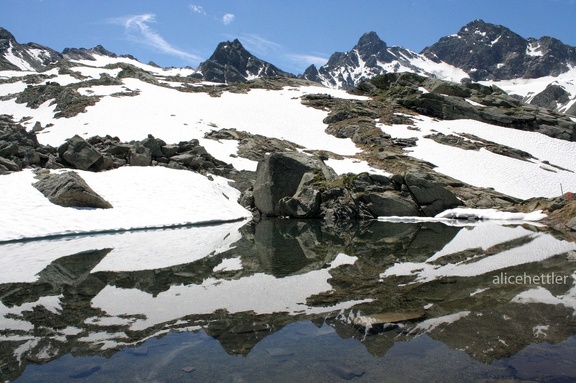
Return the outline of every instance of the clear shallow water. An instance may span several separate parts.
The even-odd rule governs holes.
[[[105,263],[114,250],[95,246],[99,238],[84,239],[88,248],[74,246],[75,253],[49,258],[34,281],[0,283],[0,381],[31,382],[107,382],[169,382],[364,381],[368,382],[461,381],[496,382],[520,381],[565,382],[576,381],[576,331],[574,281],[574,245],[544,229],[527,226],[497,226],[453,227],[440,224],[395,224],[376,222],[329,228],[321,222],[276,220],[242,228],[230,227],[230,233],[214,230],[203,233],[202,243],[220,243],[236,235],[233,248],[206,249],[204,257],[193,249],[198,230],[181,229],[168,235],[182,242],[163,245],[170,252],[164,265],[158,262],[166,233],[148,232],[136,249],[138,264]],[[524,278],[521,283],[496,283],[496,276],[550,275],[561,276],[561,284],[542,284]],[[391,314],[416,314],[395,324],[362,325],[375,318],[392,318]],[[0,257],[35,257],[24,248],[0,247]],[[226,259],[239,259],[230,270],[218,271]],[[116,249],[131,248],[116,237]],[[58,242],[44,242],[46,249],[58,248]],[[155,257],[147,269],[146,257]],[[42,249],[38,242],[29,249]],[[182,263],[189,253],[191,261]]]

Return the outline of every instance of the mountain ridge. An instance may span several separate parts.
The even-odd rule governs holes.
[[[449,64],[454,65],[465,70],[473,81],[490,80],[505,80],[515,78],[536,78],[549,75],[556,76],[567,71],[570,66],[576,66],[576,47],[571,47],[552,37],[544,36],[539,39],[522,37],[504,26],[487,23],[479,18],[461,28],[458,33],[441,38],[438,42],[420,52],[428,58],[437,58]]]
[[[537,94],[518,93],[518,97],[526,102],[576,116],[576,87],[568,74],[561,80],[555,77],[564,75],[576,67],[576,47],[571,47],[552,37],[524,38],[504,26],[488,23],[478,18],[462,27],[457,33],[440,38],[437,42],[425,48],[419,53],[401,46],[390,46],[373,31],[363,34],[351,51],[333,53],[325,64],[319,67],[311,65],[303,73],[296,76],[250,53],[238,39],[219,43],[211,56],[189,72],[189,76],[208,81],[220,83],[239,83],[261,78],[285,77],[292,78],[296,77],[319,83],[330,88],[352,90],[362,82],[386,73],[408,72],[455,82],[466,81],[504,81],[518,79],[550,78]],[[10,32],[0,27],[0,70],[28,70],[40,72],[63,61],[94,60],[98,57],[137,59],[131,55],[118,55],[99,45],[93,48],[65,48],[62,53],[36,43],[20,44]],[[148,64],[157,67],[154,63]]]

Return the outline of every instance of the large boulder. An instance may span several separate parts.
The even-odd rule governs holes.
[[[41,177],[33,186],[41,192],[51,202],[57,205],[65,207],[104,208],[112,208],[112,205],[93,190],[77,172],[66,172],[58,174],[48,174]]]
[[[71,138],[67,139],[65,143],[58,148],[58,154],[64,161],[73,167],[82,170],[88,170],[98,162],[102,161],[103,157],[91,144],[78,135],[76,135]]]
[[[426,216],[433,216],[447,209],[454,208],[463,205],[463,202],[459,199],[436,178],[432,174],[418,171],[407,173],[404,177],[404,182],[407,187],[414,198],[419,205]]]
[[[331,180],[336,178],[336,174],[331,168],[326,165],[317,157],[298,152],[283,152],[268,155],[264,160],[259,162],[256,173],[256,178],[253,190],[254,201],[255,205],[262,214],[268,216],[277,216],[282,215],[279,205],[280,200],[285,197],[293,197],[297,192],[305,173],[314,173],[326,180]]]
[[[370,193],[363,195],[359,200],[364,203],[369,212],[375,217],[384,216],[420,216],[420,211],[418,205],[409,197],[402,196],[400,193],[392,191],[386,191],[382,193]]]

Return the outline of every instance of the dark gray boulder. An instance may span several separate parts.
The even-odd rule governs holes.
[[[0,169],[5,169],[5,171],[17,171],[21,170],[19,166],[14,162],[10,160],[0,156]]]
[[[67,172],[58,174],[50,174],[42,176],[39,181],[32,185],[43,194],[51,202],[57,205],[65,207],[102,208],[112,208],[112,205],[93,190],[77,172]]]
[[[150,166],[152,163],[152,158],[150,149],[146,147],[140,142],[135,142],[132,146],[129,153],[128,158],[128,162],[130,166]]]
[[[65,143],[58,148],[58,153],[61,159],[74,168],[82,170],[88,170],[99,161],[102,161],[103,157],[94,147],[81,137],[76,135],[71,138],[67,139]]]
[[[418,206],[411,197],[404,196],[397,192],[391,191],[386,191],[382,193],[369,193],[362,196],[360,200],[374,217],[385,216],[420,216],[420,210]]]
[[[444,184],[431,174],[423,172],[412,172],[404,175],[404,182],[412,195],[426,216],[433,216],[447,209],[454,208],[463,205],[463,202],[459,199],[449,190],[444,185]]]
[[[336,178],[336,173],[321,161],[318,157],[312,156],[297,152],[286,152],[282,153],[274,153],[268,156],[258,164],[253,192],[255,206],[259,209],[262,214],[268,216],[278,216],[283,214],[279,207],[279,201],[285,197],[293,197],[297,192],[305,173],[314,173],[326,180],[330,180]]]

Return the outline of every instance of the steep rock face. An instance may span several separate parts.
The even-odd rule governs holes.
[[[533,38],[525,39],[504,26],[491,24],[479,19],[466,25],[456,34],[444,37],[431,46],[424,49],[421,53],[431,59],[438,59],[462,69],[469,74],[470,78],[477,81],[519,78],[536,78],[549,75],[555,76],[568,70],[570,65],[576,65],[576,47],[571,47],[555,39],[548,37],[543,37],[537,40]]]
[[[61,54],[52,49],[35,43],[19,44],[11,33],[5,29],[0,27],[0,70],[27,70],[40,71],[57,62],[63,58]]]
[[[353,49],[347,52],[336,52],[329,59],[327,63],[318,69],[314,65],[307,68],[303,75],[304,79],[320,82],[329,87],[336,87],[344,89],[352,89],[361,82],[383,73],[409,71],[435,77],[435,73],[429,72],[418,66],[424,64],[428,67],[434,67],[439,64],[439,59],[431,59],[399,46],[390,47],[374,32],[368,32],[363,35]]]
[[[200,64],[198,70],[202,75],[204,80],[225,83],[234,83],[243,82],[258,77],[262,78],[279,76],[292,77],[294,76],[283,71],[271,64],[254,56],[244,48],[237,38],[233,42],[228,41],[220,43],[210,58],[206,61]]]

